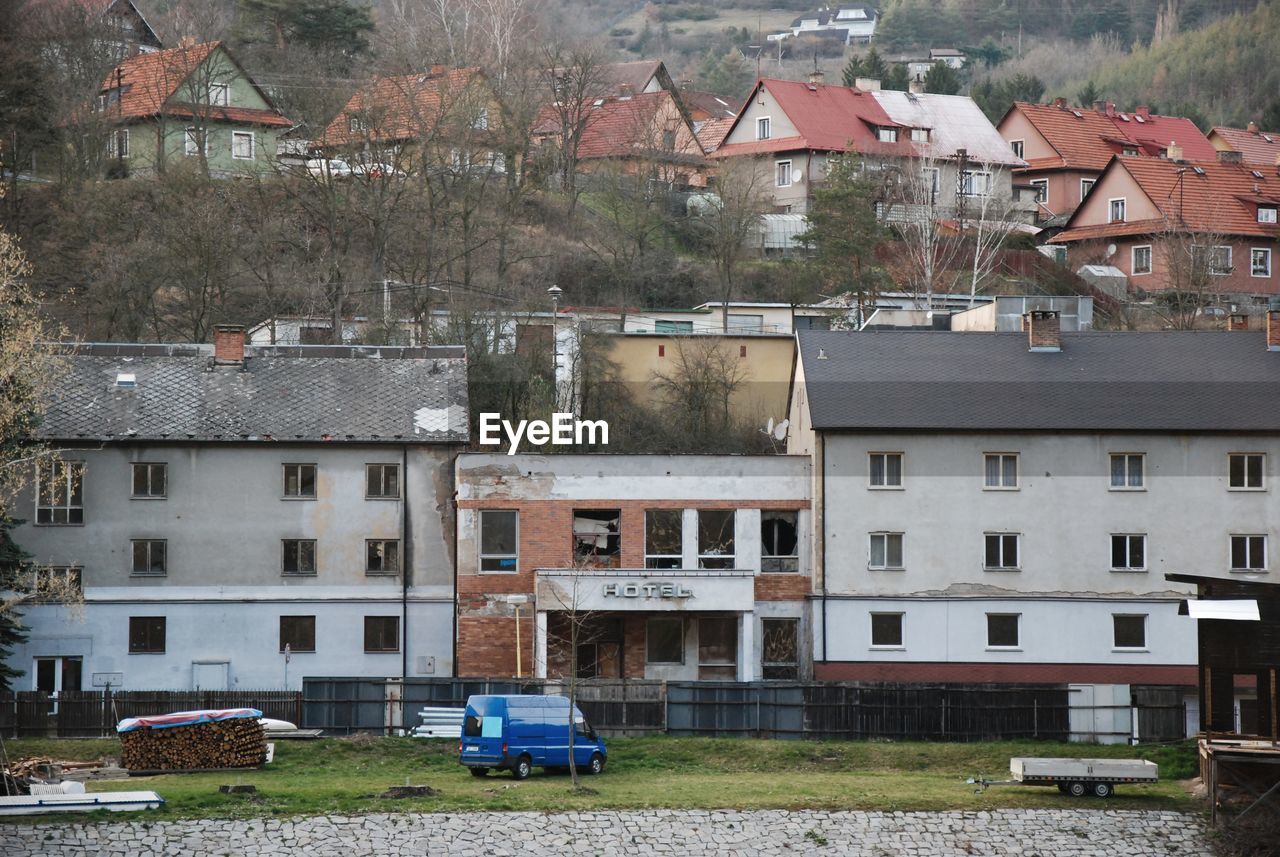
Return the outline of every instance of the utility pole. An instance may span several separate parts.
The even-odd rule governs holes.
[[[552,387],[554,403],[558,407],[559,380],[558,375],[559,366],[558,355],[558,309],[559,301],[563,291],[558,285],[552,284],[547,290],[547,294],[551,298],[552,308],[551,326],[553,351],[552,358]]]

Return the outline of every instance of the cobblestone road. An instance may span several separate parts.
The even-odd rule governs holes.
[[[0,825],[0,854],[11,857],[88,855],[190,857],[292,855],[347,857],[437,854],[468,855],[751,855],[852,854],[864,857],[1034,857],[1191,857],[1211,854],[1202,822],[1196,816],[1173,812],[1144,812],[1083,809],[924,813],[785,811],[648,811],[545,814],[535,813],[475,813],[314,817],[294,820],[121,822],[65,825]]]

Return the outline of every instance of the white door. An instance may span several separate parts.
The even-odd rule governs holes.
[[[228,689],[228,680],[229,662],[225,661],[218,662],[192,662],[192,685],[194,690],[212,690],[216,691]]]

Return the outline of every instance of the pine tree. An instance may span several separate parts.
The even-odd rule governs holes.
[[[1091,79],[1077,95],[1077,104],[1082,107],[1090,107],[1096,102],[1102,100],[1102,96],[1092,80]]]
[[[927,73],[924,80],[925,88],[928,93],[948,95],[955,95],[960,91],[961,85],[959,74],[945,62],[938,62],[933,65]]]
[[[864,63],[865,76],[873,79],[882,80],[888,72],[888,65],[874,46],[869,51],[865,58]]]
[[[851,55],[842,73],[842,82],[845,87],[854,87],[858,78],[867,76],[865,73],[865,66],[862,58],[855,53]]]
[[[910,81],[908,66],[903,63],[897,63],[892,65],[882,81],[882,89],[896,91],[906,91],[909,89]]]
[[[7,518],[0,518],[0,590],[20,591],[27,583],[21,579],[30,568],[31,556],[22,550],[12,539],[11,530],[20,522]],[[0,691],[12,690],[13,680],[23,675],[23,671],[13,669],[8,662],[16,646],[26,641],[28,637],[17,610],[0,602]]]

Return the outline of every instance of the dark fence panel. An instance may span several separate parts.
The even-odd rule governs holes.
[[[113,734],[118,721],[127,717],[152,715],[196,709],[254,708],[264,711],[264,716],[298,723],[302,718],[302,695],[295,691],[239,691],[63,691],[55,696],[39,692],[19,692],[15,694],[0,694],[0,727],[6,735],[21,737],[92,737]]]
[[[1186,732],[1186,708],[1183,696],[1195,692],[1195,688],[1188,688],[1180,686],[1144,686],[1132,688],[1132,702],[1137,711],[1138,739],[1142,742],[1160,742],[1182,739]]]

